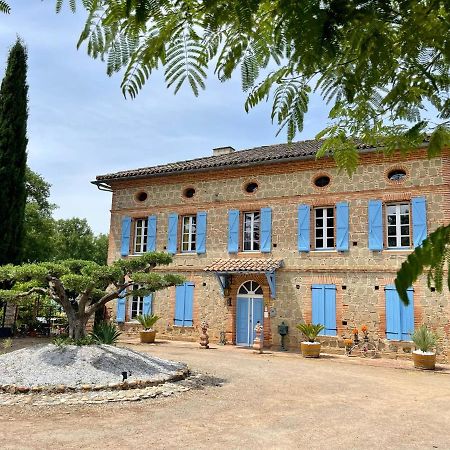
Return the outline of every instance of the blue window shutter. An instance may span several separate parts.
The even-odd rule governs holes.
[[[149,294],[149,295],[144,297],[143,300],[143,309],[142,313],[143,315],[147,315],[152,314],[152,300],[153,294]]]
[[[174,324],[177,326],[183,326],[184,322],[184,314],[185,292],[185,284],[181,284],[183,285],[178,285],[175,287],[176,291],[175,300],[175,311]]]
[[[228,253],[237,253],[239,244],[239,210],[229,210],[228,213]]]
[[[298,252],[310,252],[310,209],[309,205],[299,205],[298,208]]]
[[[126,256],[129,254],[130,246],[131,223],[131,218],[126,216],[122,218],[121,240],[121,256]]]
[[[369,249],[375,251],[379,251],[383,250],[383,229],[382,206],[382,200],[369,200],[368,207],[368,241]]]
[[[406,306],[401,302],[399,297],[401,315],[400,313],[401,321],[401,340],[411,341],[411,335],[414,330],[414,306],[413,291],[411,287],[407,291],[409,302],[408,306]]]
[[[272,239],[271,241],[272,229],[272,209],[267,207],[261,209],[261,225],[260,248],[260,252],[267,253],[271,252],[271,245]]]
[[[194,283],[190,282],[185,282],[184,284],[176,286],[175,309],[175,313],[174,324],[177,326],[193,326],[193,309]]]
[[[324,299],[325,301],[324,286],[322,285],[312,285],[312,324],[320,324],[325,325],[325,310]],[[318,334],[322,335],[325,333],[322,331]]]
[[[147,250],[148,252],[152,252],[156,251],[156,231],[157,219],[155,215],[153,215],[148,217],[148,227]]]
[[[337,225],[336,236],[336,249],[339,251],[349,251],[349,202],[340,202],[336,204]]]
[[[198,254],[202,254],[206,252],[206,241],[207,219],[207,213],[203,211],[197,213],[196,224],[196,250]]]
[[[401,329],[401,323],[400,308],[401,304],[400,299],[394,285],[387,285],[385,288],[386,305],[385,309],[386,317],[386,335],[387,339],[394,340],[401,340],[402,336]]]
[[[116,320],[119,323],[123,323],[125,322],[126,304],[126,297],[119,297],[117,300]]]
[[[427,223],[426,200],[424,197],[416,197],[411,199],[412,211],[412,215],[413,231],[412,229],[413,241],[414,247],[420,246],[427,236]]]
[[[178,214],[174,213],[173,213],[169,215],[168,224],[168,235],[167,252],[171,254],[175,254],[177,251],[177,238],[178,218]]]
[[[325,311],[324,318],[324,324],[325,328],[324,333],[326,335],[335,336],[337,335],[336,320],[336,287],[333,285],[324,285],[324,307]]]
[[[190,282],[186,282],[185,285],[185,291],[184,314],[184,326],[192,326],[193,324],[193,310],[194,288],[194,283]]]

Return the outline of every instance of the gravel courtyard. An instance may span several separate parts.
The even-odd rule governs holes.
[[[170,449],[182,448],[255,449],[263,448],[284,449],[298,448],[319,449],[363,449],[372,448],[413,449],[450,448],[450,376],[448,371],[430,373],[408,370],[409,364],[384,361],[369,362],[339,357],[326,357],[319,360],[306,360],[295,354],[273,353],[258,355],[249,350],[227,346],[201,351],[195,344],[176,342],[164,342],[151,346],[125,344],[134,350],[147,351],[156,356],[186,362],[192,370],[216,377],[217,383],[199,390],[192,390],[169,397],[132,402],[94,405],[38,407],[0,406],[0,447],[10,449],[83,448],[147,448]]]

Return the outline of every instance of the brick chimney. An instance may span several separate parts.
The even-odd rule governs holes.
[[[235,149],[234,148],[230,146],[225,146],[227,147],[222,147],[214,148],[213,151],[213,156],[218,156],[222,155],[229,154],[235,151]]]

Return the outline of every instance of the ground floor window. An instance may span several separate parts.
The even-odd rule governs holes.
[[[414,328],[414,306],[413,289],[409,288],[407,292],[409,301],[407,306],[402,303],[394,285],[387,285],[385,288],[386,312],[386,338],[392,340],[403,340],[410,341]]]
[[[132,297],[131,306],[131,310],[130,317],[133,321],[137,316],[142,314],[143,313],[143,309],[144,297],[138,296],[134,296]]]
[[[176,286],[175,309],[174,326],[193,326],[193,307],[194,289],[195,285],[191,282],[186,282],[181,285]]]
[[[152,314],[152,301],[154,295],[150,294],[146,296],[134,295],[131,297],[129,318],[134,321],[138,315]],[[137,291],[139,288],[138,284],[133,286],[133,291]]]
[[[316,285],[312,285],[312,323],[324,325],[325,329],[319,334],[324,335],[337,336],[336,315],[336,285],[314,284]]]

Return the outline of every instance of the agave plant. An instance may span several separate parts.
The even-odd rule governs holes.
[[[143,315],[138,315],[136,318],[146,331],[151,330],[153,326],[160,318],[159,316],[152,314],[145,314]]]
[[[429,352],[436,346],[437,340],[437,335],[433,332],[429,330],[425,324],[423,324],[413,332],[411,336],[412,340],[417,348],[423,352]]]
[[[311,342],[315,342],[316,339],[319,333],[325,328],[324,325],[320,324],[312,324],[301,323],[303,324],[298,324],[296,327],[303,333],[310,343]]]
[[[91,333],[91,337],[94,342],[98,344],[102,344],[115,345],[118,339],[121,334],[117,327],[114,323],[104,321],[96,325]]]

